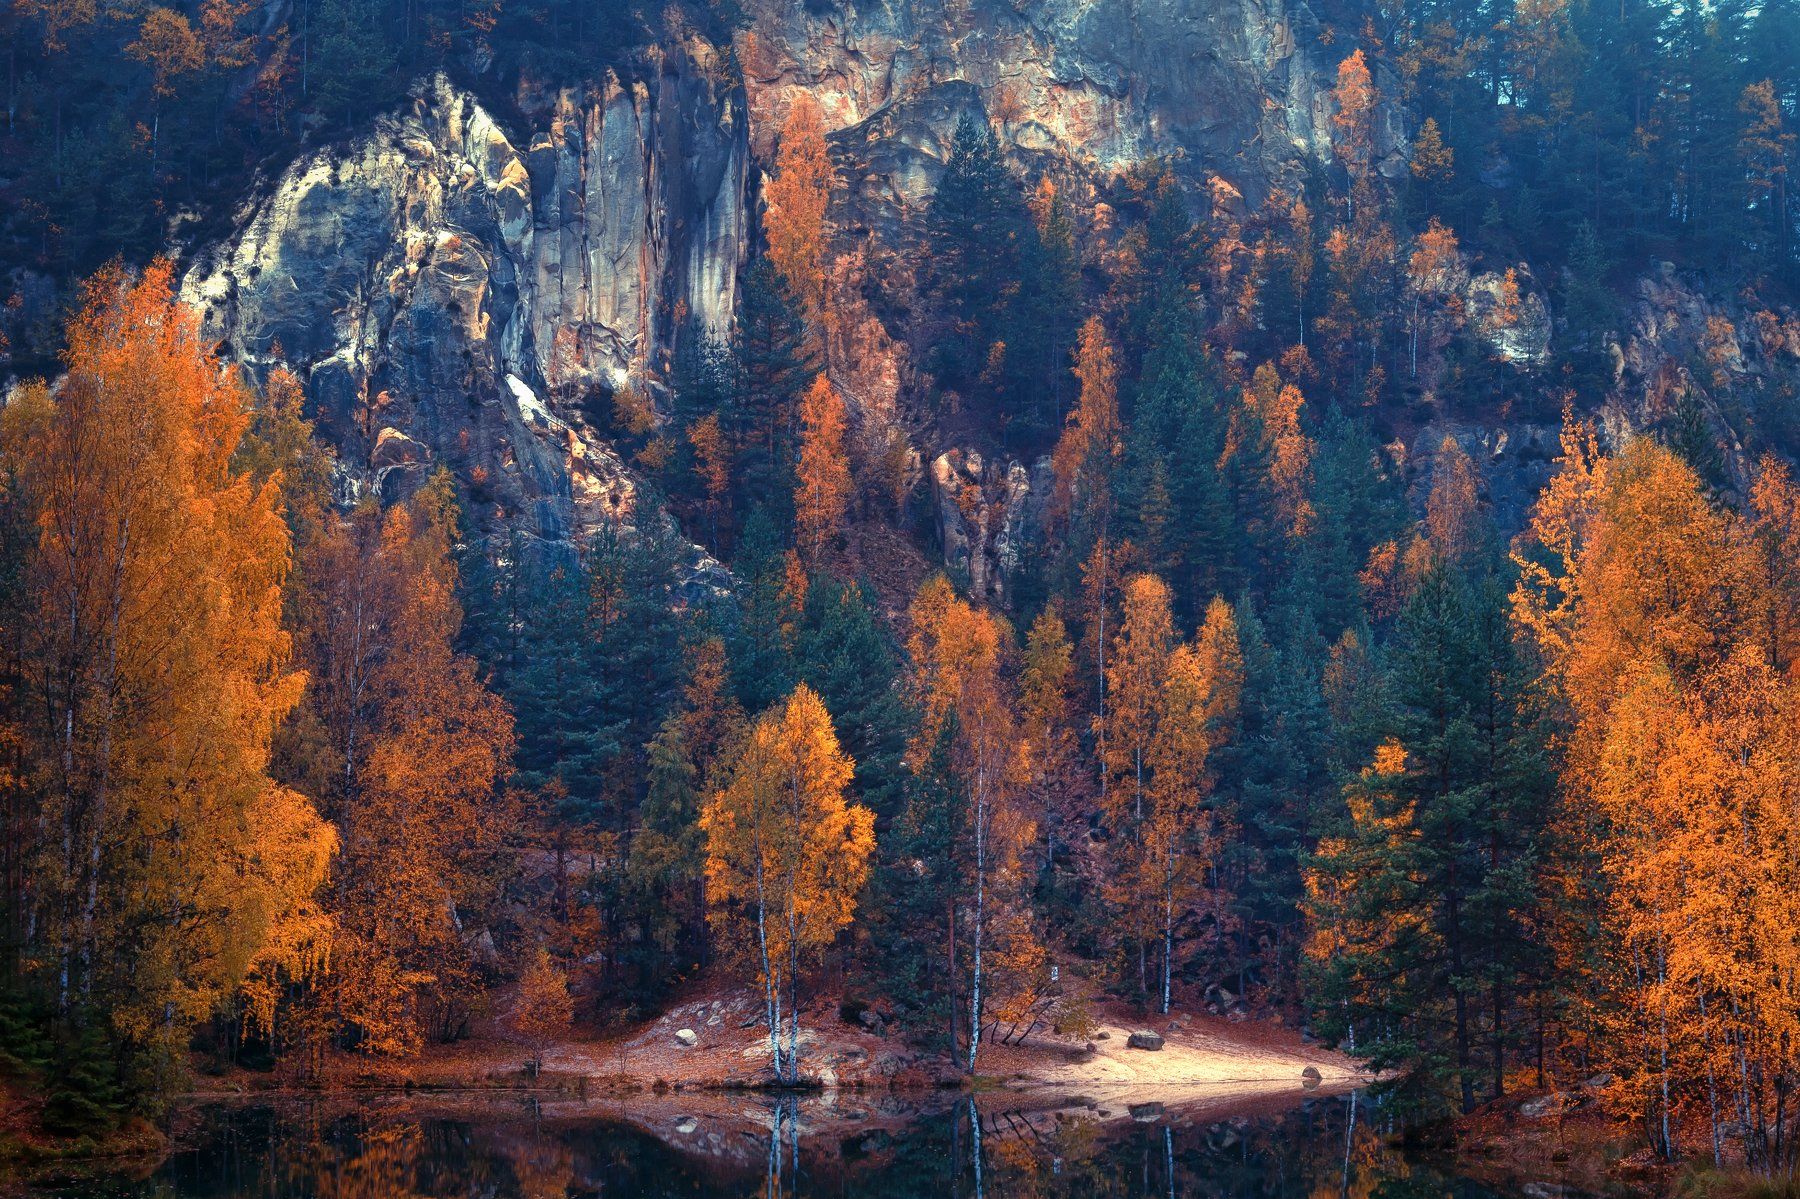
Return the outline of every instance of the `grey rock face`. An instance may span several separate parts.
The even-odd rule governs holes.
[[[755,224],[754,158],[767,159],[788,106],[804,90],[821,103],[840,172],[828,335],[832,376],[853,408],[861,457],[905,456],[904,485],[922,473],[937,490],[943,537],[979,594],[1005,604],[1010,574],[1029,551],[1044,481],[1032,465],[933,461],[946,446],[908,444],[900,433],[915,382],[902,316],[911,290],[905,255],[963,112],[991,121],[1016,164],[1092,197],[1096,183],[1152,156],[1166,156],[1195,183],[1216,171],[1251,205],[1332,156],[1329,94],[1336,51],[1308,6],[1263,0],[817,0],[746,0],[751,22],[728,52],[676,29],[643,54],[630,79],[608,74],[584,87],[520,92],[504,120],[443,76],[421,81],[409,103],[342,146],[308,153],[251,199],[232,235],[194,258],[182,287],[227,355],[259,375],[281,360],[303,375],[320,428],[342,455],[341,496],[404,497],[441,465],[460,477],[477,532],[514,528],[556,543],[608,522],[637,521],[638,482],[595,426],[615,390],[630,385],[663,397],[678,337],[727,333]],[[1384,110],[1376,135],[1384,172],[1405,168],[1398,115]],[[697,555],[697,580],[724,580],[715,564]]]
[[[1031,472],[1020,462],[989,463],[976,450],[959,448],[940,454],[931,464],[931,482],[937,502],[938,528],[947,567],[966,579],[971,596],[1005,606],[1029,544],[1041,526],[1045,501],[1049,492],[1049,463],[1041,460]]]
[[[1152,155],[1178,155],[1185,171],[1218,171],[1254,202],[1266,192],[1270,179],[1296,179],[1308,158],[1330,159],[1331,54],[1309,7],[1243,0],[1196,4],[1188,0],[1016,0],[1012,3],[899,0],[800,5],[778,0],[752,0],[753,33],[740,54],[755,116],[757,149],[765,152],[793,96],[808,91],[820,101],[829,128],[843,130],[845,143],[860,142],[872,164],[860,197],[907,209],[929,195],[943,147],[961,111],[977,106],[994,120],[1004,141],[1022,155],[1042,155],[1107,175]],[[1401,166],[1404,142],[1393,117],[1386,115],[1377,137],[1385,171]]]
[[[555,542],[605,521],[633,522],[637,489],[629,471],[589,423],[589,411],[615,389],[659,376],[679,316],[700,332],[724,333],[733,317],[736,272],[745,252],[747,147],[740,99],[719,91],[692,56],[669,55],[654,79],[528,98],[537,125],[527,138],[508,134],[473,96],[438,76],[420,84],[408,105],[341,149],[317,151],[295,163],[243,213],[237,233],[195,259],[182,287],[227,355],[258,375],[281,360],[303,375],[320,429],[341,451],[349,493],[372,487],[385,497],[404,496],[441,464],[461,477],[478,531],[509,525]]]

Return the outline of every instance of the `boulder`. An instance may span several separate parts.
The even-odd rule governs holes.
[[[1129,1048],[1151,1051],[1160,1051],[1164,1046],[1164,1038],[1159,1034],[1150,1030],[1136,1030],[1131,1033],[1127,1043]]]
[[[1306,1089],[1312,1089],[1318,1087],[1322,1081],[1322,1074],[1316,1066],[1308,1065],[1301,1074],[1303,1085]]]
[[[1520,1114],[1529,1119],[1540,1119],[1561,1115],[1579,1108],[1585,1102],[1584,1097],[1571,1092],[1554,1092],[1527,1100],[1520,1105]]]
[[[675,1031],[674,1038],[682,1047],[695,1047],[698,1042],[698,1035],[692,1028],[683,1028]]]
[[[1131,1104],[1128,1108],[1129,1115],[1134,1122],[1145,1123],[1154,1123],[1160,1120],[1164,1114],[1164,1105],[1159,1102],[1147,1102],[1138,1104]]]

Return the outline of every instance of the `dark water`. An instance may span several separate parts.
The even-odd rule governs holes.
[[[1003,1098],[984,1097],[978,1105],[951,1097],[932,1115],[898,1115],[875,1106],[852,1114],[879,1126],[827,1118],[801,1104],[748,1099],[689,1116],[668,1105],[629,1119],[511,1100],[431,1107],[413,1101],[348,1108],[338,1105],[231,1106],[196,1109],[182,1122],[182,1149],[152,1171],[47,1184],[39,1194],[193,1199],[403,1199],[562,1199],[580,1196],[878,1196],[971,1199],[1007,1196],[1259,1196],[1316,1199],[1475,1199],[1566,1194],[1551,1184],[1479,1184],[1390,1150],[1380,1135],[1381,1114],[1359,1099],[1354,1126],[1349,1098],[1315,1099],[1283,1113],[1232,1118],[1139,1108],[1026,1112]]]

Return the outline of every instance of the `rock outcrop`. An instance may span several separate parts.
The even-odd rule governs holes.
[[[404,494],[441,464],[461,477],[478,530],[508,525],[554,541],[603,521],[636,520],[636,482],[592,423],[614,390],[663,377],[676,326],[722,336],[732,323],[738,270],[748,246],[746,130],[741,96],[723,85],[711,48],[698,43],[666,56],[654,77],[521,98],[533,127],[508,132],[473,95],[438,75],[420,84],[408,105],[344,146],[315,152],[295,163],[245,211],[234,235],[195,258],[182,287],[227,355],[257,373],[288,362],[305,380],[319,427],[338,447],[352,491],[370,486],[389,498]]]
[[[873,167],[849,193],[858,206],[916,208],[930,193],[940,152],[961,113],[974,106],[993,120],[1003,141],[1021,156],[1043,156],[1056,166],[1112,174],[1153,155],[1177,159],[1185,172],[1218,172],[1254,203],[1274,180],[1297,181],[1309,160],[1330,160],[1331,66],[1327,33],[1309,5],[1234,0],[1198,5],[1188,0],[1144,0],[1128,5],[1102,0],[1038,0],[1033,3],[936,0],[794,4],[779,0],[751,0],[752,29],[739,39],[758,152],[767,152],[792,97],[804,91],[819,101],[828,124]],[[1376,145],[1385,173],[1404,170],[1404,142],[1395,113],[1384,113]]]
[[[988,462],[976,449],[956,448],[939,455],[931,464],[931,476],[944,562],[951,572],[965,581],[971,596],[1005,607],[1028,546],[1040,527],[1049,487],[1049,463],[1041,460],[1031,471],[1018,461]]]
[[[441,466],[458,474],[476,531],[516,528],[555,543],[607,522],[639,521],[639,482],[604,436],[612,394],[628,386],[664,400],[678,341],[730,331],[740,267],[755,247],[758,174],[793,98],[804,91],[821,103],[837,168],[824,343],[833,379],[855,413],[852,452],[871,491],[891,492],[896,511],[915,487],[929,488],[945,564],[985,600],[1006,605],[1042,522],[1043,466],[984,457],[960,432],[934,428],[908,324],[920,303],[912,281],[920,223],[962,114],[985,118],[1022,174],[1053,177],[1079,209],[1120,172],[1156,156],[1209,196],[1228,195],[1248,209],[1332,159],[1333,32],[1308,3],[1070,0],[744,0],[749,21],[730,47],[712,45],[675,24],[629,68],[575,88],[522,87],[489,103],[443,76],[422,80],[408,104],[342,144],[309,152],[251,198],[231,236],[193,256],[183,287],[227,355],[259,375],[281,361],[302,373],[320,429],[341,451],[341,496],[403,497]],[[1467,330],[1507,370],[1532,374],[1566,344],[1546,300],[1559,281],[1460,255],[1427,295],[1415,369],[1422,398],[1388,455],[1414,486],[1443,437],[1453,437],[1481,464],[1502,523],[1518,522],[1555,457],[1555,411],[1486,414],[1457,408],[1442,353],[1453,331]],[[1703,289],[1664,271],[1642,279],[1609,345],[1615,378],[1599,415],[1614,440],[1663,420],[1677,397],[1696,395],[1729,446],[1734,430],[1720,396],[1756,386],[1800,362],[1800,318],[1707,299]],[[1382,105],[1376,127],[1377,168],[1390,178],[1406,172],[1406,133],[1397,107]],[[724,580],[715,563],[696,552],[697,579]]]

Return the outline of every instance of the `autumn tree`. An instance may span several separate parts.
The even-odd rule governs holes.
[[[1339,63],[1335,87],[1332,94],[1336,109],[1332,116],[1333,147],[1350,180],[1350,204],[1353,217],[1358,205],[1370,205],[1373,201],[1372,180],[1374,152],[1374,123],[1377,95],[1363,51],[1358,49]]]
[[[845,447],[846,410],[843,401],[827,378],[820,374],[800,400],[800,446],[795,497],[796,536],[815,566],[839,535],[851,495],[851,478]]]
[[[721,525],[730,519],[731,467],[732,458],[718,414],[714,411],[697,420],[688,428],[687,437],[694,456],[695,469],[703,489],[705,512],[710,530],[710,542],[716,546],[720,544]]]
[[[125,49],[130,56],[151,65],[153,75],[153,98],[151,137],[153,175],[160,138],[161,110],[163,101],[175,95],[175,78],[201,70],[205,62],[205,48],[186,16],[174,8],[158,6],[151,9],[143,18],[137,39]]]
[[[1082,503],[1093,512],[1104,511],[1114,461],[1122,449],[1117,389],[1117,370],[1111,345],[1100,318],[1091,316],[1080,330],[1074,373],[1080,382],[1079,396],[1051,458],[1055,487],[1052,503],[1065,518],[1071,511],[1080,488]]]
[[[1061,776],[1076,756],[1074,688],[1075,684],[1074,651],[1066,625],[1055,606],[1049,605],[1040,611],[1028,631],[1020,669],[1019,702],[1022,735],[1026,738],[1032,782],[1038,793],[1038,813],[1046,828],[1046,860],[1053,856],[1055,830],[1060,820],[1078,815],[1067,809],[1072,790]]]
[[[1244,396],[1244,411],[1255,419],[1233,424],[1233,443],[1253,438],[1260,442],[1258,460],[1263,464],[1267,491],[1273,499],[1282,530],[1292,538],[1303,538],[1311,529],[1313,518],[1311,466],[1315,445],[1301,424],[1305,400],[1299,388],[1291,383],[1283,383],[1274,365],[1266,363],[1258,367]],[[1228,445],[1226,453],[1235,455],[1238,444]]]
[[[1016,811],[1016,792],[1022,773],[1013,696],[1002,671],[1003,625],[992,615],[961,600],[941,574],[923,583],[908,612],[911,628],[907,644],[918,724],[908,758],[916,772],[928,770],[943,743],[948,744],[949,762],[965,813],[967,869],[959,916],[966,929],[968,976],[966,1068],[972,1073],[977,1065],[985,1012],[989,933],[995,910],[1018,902],[1017,849],[1031,838],[1030,824]]]
[[[1408,260],[1408,272],[1412,286],[1413,300],[1409,324],[1409,376],[1417,378],[1421,335],[1429,346],[1436,316],[1426,306],[1428,299],[1436,309],[1456,288],[1461,260],[1455,233],[1433,218],[1426,229],[1417,236],[1413,253]]]
[[[541,945],[530,957],[519,978],[517,993],[507,1017],[511,1030],[529,1046],[534,1055],[534,1065],[539,1061],[545,1048],[567,1034],[574,1017],[574,1007],[566,976]]]
[[[1600,455],[1592,428],[1570,421],[1562,459],[1534,512],[1513,605],[1543,655],[1572,725],[1563,782],[1567,804],[1609,878],[1596,915],[1625,953],[1597,980],[1594,1014],[1618,1080],[1612,1098],[1640,1117],[1657,1152],[1674,1156],[1686,1113],[1705,1117],[1718,1158],[1731,1123],[1748,1164],[1767,1169],[1773,1152],[1770,1078],[1788,1070],[1794,970],[1786,935],[1792,812],[1766,798],[1791,786],[1793,762],[1784,638],[1770,635],[1789,604],[1787,578],[1767,567],[1767,547],[1778,542],[1794,493],[1778,473],[1766,476],[1748,519],[1712,506],[1692,468],[1668,450],[1639,438],[1610,458]]]
[[[1737,107],[1744,120],[1739,142],[1739,155],[1746,173],[1749,190],[1749,209],[1763,213],[1772,247],[1784,262],[1791,253],[1791,213],[1787,178],[1797,136],[1785,128],[1781,103],[1776,97],[1772,81],[1766,80],[1745,86]]]
[[[841,752],[827,712],[815,693],[801,684],[785,702],[758,719],[730,767],[725,784],[708,797],[700,821],[706,837],[709,898],[720,921],[748,917],[754,927],[755,953],[763,986],[771,1062],[776,1079],[788,1084],[799,1080],[800,973],[804,964],[851,922],[874,847],[873,816],[866,808],[845,802],[854,764]]]
[[[328,898],[338,928],[332,973],[314,998],[371,1053],[404,1054],[416,1050],[433,1015],[441,1031],[456,1026],[455,1012],[476,970],[464,938],[466,915],[482,903],[501,828],[489,806],[510,766],[514,723],[505,705],[482,685],[474,662],[454,646],[461,617],[453,546],[456,512],[449,476],[441,473],[411,501],[383,513],[368,504],[334,524],[310,555],[298,608],[302,622],[301,654],[312,678],[305,703],[286,740],[283,765],[289,777],[313,791],[340,830],[343,846]]]
[[[135,277],[110,267],[89,281],[67,330],[66,375],[55,394],[28,386],[0,417],[0,473],[36,529],[22,575],[24,605],[16,632],[25,686],[15,744],[38,834],[24,892],[7,897],[27,914],[26,961],[65,1020],[100,1028],[160,1069],[184,1049],[187,1033],[249,978],[307,974],[332,937],[313,899],[339,839],[307,799],[270,775],[271,735],[305,685],[280,618],[291,553],[276,480],[250,478],[233,463],[248,422],[248,398],[208,351],[194,316],[174,301],[172,264],[160,259]]]
[[[1142,824],[1139,870],[1160,908],[1161,969],[1159,1011],[1169,1013],[1178,928],[1197,899],[1209,897],[1208,877],[1216,870],[1224,828],[1217,812],[1207,806],[1216,771],[1215,752],[1234,734],[1243,685],[1243,662],[1234,613],[1224,601],[1215,598],[1194,641],[1173,650],[1160,690],[1155,733],[1150,753],[1151,781],[1147,811]],[[1207,905],[1216,924],[1223,924],[1223,903],[1215,895]]]
[[[818,337],[824,317],[825,259],[828,242],[826,213],[835,179],[821,113],[815,97],[803,91],[796,97],[783,121],[771,174],[764,188],[768,207],[764,219],[769,257],[785,280],[802,315]]]
[[[1097,743],[1102,753],[1102,768],[1113,780],[1107,792],[1112,823],[1123,834],[1142,820],[1151,746],[1155,738],[1156,716],[1171,654],[1177,640],[1170,609],[1170,594],[1166,584],[1153,575],[1136,574],[1125,581],[1120,619],[1106,670],[1107,699],[1104,729],[1096,725]]]
[[[1446,437],[1441,443],[1434,461],[1431,485],[1426,501],[1426,537],[1433,559],[1452,568],[1464,567],[1484,548],[1489,536],[1479,497],[1480,480],[1474,463],[1454,438]]]

